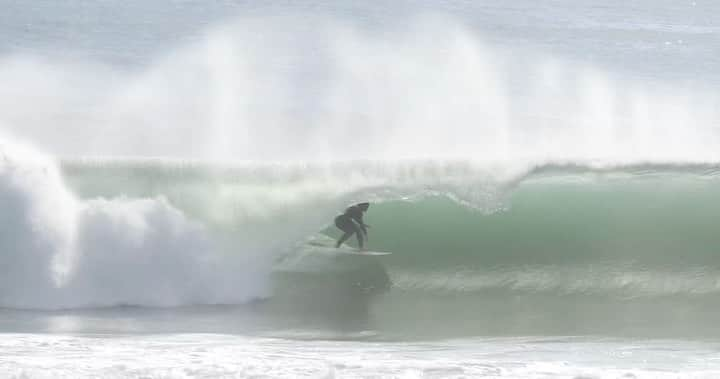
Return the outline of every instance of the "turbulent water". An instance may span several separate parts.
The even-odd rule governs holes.
[[[498,3],[493,1],[301,2],[65,2],[0,0],[0,155],[0,377],[511,377],[518,378],[715,377],[719,371],[716,320],[720,287],[717,222],[720,175],[718,5],[704,1]],[[307,245],[307,240],[330,242],[339,235],[330,222],[349,204],[369,200],[370,248],[394,253],[380,258],[330,254]]]

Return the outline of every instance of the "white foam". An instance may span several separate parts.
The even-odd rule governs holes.
[[[53,160],[20,144],[4,139],[0,144],[0,209],[0,307],[59,308],[86,306],[105,306],[123,304],[166,306],[199,303],[237,303],[266,294],[265,280],[269,267],[258,251],[243,251],[242,244],[231,254],[226,254],[204,226],[191,220],[161,197],[136,199],[126,198],[78,200],[68,191]]]
[[[139,377],[198,378],[233,377],[286,378],[383,377],[414,378],[432,377],[455,378],[479,377],[510,378],[710,378],[719,375],[717,344],[670,340],[644,341],[622,339],[557,337],[553,338],[526,337],[410,342],[325,341],[301,337],[295,340],[220,335],[192,334],[119,337],[5,334],[0,346],[6,356],[0,363],[0,370],[11,377],[30,378],[135,378]]]

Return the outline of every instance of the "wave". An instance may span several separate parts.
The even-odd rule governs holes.
[[[142,68],[113,67],[97,62],[73,62],[29,56],[4,56],[0,62],[0,75],[13,91],[1,93],[3,130],[21,133],[51,152],[70,157],[60,162],[5,138],[0,194],[4,206],[1,307],[64,308],[126,304],[156,306],[243,302],[270,295],[277,260],[298,254],[298,243],[321,232],[334,235],[329,222],[338,211],[354,201],[372,201],[372,247],[395,252],[384,260],[386,275],[371,267],[368,281],[398,278],[395,289],[458,291],[490,285],[521,292],[535,285],[547,292],[603,292],[602,279],[575,282],[562,279],[564,269],[583,277],[584,267],[630,267],[626,270],[594,269],[611,278],[632,277],[630,286],[615,286],[610,292],[657,293],[709,293],[715,290],[704,279],[676,290],[655,285],[676,264],[679,277],[693,277],[694,267],[706,267],[708,279],[719,265],[714,231],[717,168],[715,93],[666,83],[646,83],[524,51],[520,60],[501,46],[488,45],[475,32],[453,19],[420,16],[382,36],[336,19],[319,17],[311,28],[283,22],[289,18],[261,16],[214,27],[190,45],[167,51]],[[297,270],[338,270],[328,263],[298,259]],[[119,159],[119,155],[181,157],[174,159]],[[81,160],[83,155],[111,157]]]
[[[376,330],[384,336],[443,337],[501,333],[591,333],[648,331],[648,335],[704,333],[715,327],[713,298],[719,293],[720,260],[717,253],[720,238],[713,228],[717,213],[717,166],[705,164],[617,165],[550,164],[524,170],[482,166],[468,161],[367,161],[320,164],[262,164],[222,165],[185,161],[131,160],[56,161],[7,139],[1,145],[3,159],[0,168],[0,203],[3,207],[0,249],[0,307],[46,309],[135,305],[153,307],[212,304],[242,304],[264,298],[250,307],[273,320],[292,320],[291,325],[338,327],[351,330]],[[337,237],[330,221],[348,203],[367,199],[373,202],[365,220],[371,225],[369,246],[394,253],[380,258],[318,254],[302,244],[307,238]],[[636,321],[647,320],[639,330]]]
[[[355,22],[331,17],[268,17],[260,14],[211,28],[185,46],[165,49],[150,61],[130,67],[50,56],[4,55],[0,58],[0,120],[3,132],[15,132],[42,147],[43,152],[6,137],[0,138],[0,308],[46,309],[131,306],[156,307],[237,303],[283,325],[313,326],[320,319],[357,330],[404,331],[413,336],[435,333],[441,337],[515,332],[519,334],[631,332],[648,327],[652,337],[678,331],[715,336],[720,270],[717,229],[719,172],[717,90],[623,74],[509,46],[488,43],[476,31],[449,17],[410,17],[399,27],[369,30]],[[370,200],[370,248],[394,252],[390,256],[374,259],[316,254],[302,245],[307,238],[337,237],[331,221],[347,204]]]
[[[715,236],[713,222],[720,209],[715,203],[718,166],[709,164],[581,165],[550,164],[524,170],[514,169],[504,171],[461,161],[346,162],[325,165],[253,164],[221,166],[189,162],[125,161],[75,161],[62,164],[73,190],[85,197],[123,193],[141,197],[165,196],[170,203],[214,230],[232,233],[238,240],[251,241],[274,257],[294,254],[298,270],[322,271],[338,263],[313,258],[297,245],[321,232],[336,236],[330,222],[335,214],[351,201],[371,199],[374,204],[367,217],[372,226],[371,247],[395,252],[382,260],[392,275],[414,277],[420,281],[398,280],[396,288],[436,289],[445,278],[446,290],[501,286],[523,290],[536,285],[543,291],[590,292],[615,291],[619,294],[707,293],[715,291],[710,279],[720,264],[715,248],[720,242]],[[687,278],[693,284],[665,287],[660,282],[680,283],[672,277]],[[603,276],[617,285],[606,285]]]
[[[0,77],[9,90],[0,92],[2,131],[18,133],[64,160],[59,161],[3,138],[0,198],[4,207],[0,307],[63,308],[128,304],[155,306],[242,302],[271,295],[272,278],[282,257],[298,256],[298,244],[319,233],[334,234],[329,221],[352,201],[371,201],[372,247],[393,252],[381,268],[369,268],[369,282],[401,278],[428,278],[399,280],[395,289],[482,288],[487,281],[475,278],[501,275],[502,287],[519,290],[535,285],[557,292],[603,285],[601,279],[580,283],[563,281],[561,273],[576,267],[629,267],[626,271],[606,269],[610,277],[633,276],[636,288],[657,287],[637,272],[653,271],[661,279],[676,264],[680,277],[690,277],[695,267],[707,267],[707,278],[719,266],[714,247],[719,244],[712,227],[717,214],[715,184],[718,169],[716,92],[664,82],[647,82],[544,55],[487,43],[476,31],[454,18],[414,15],[401,27],[374,31],[344,19],[316,15],[298,24],[294,15],[257,15],[210,28],[188,45],[165,49],[151,61],[131,68],[84,60],[55,59],[51,56],[5,55],[0,59]],[[336,265],[296,258],[298,271],[345,270],[358,262]],[[675,292],[713,292],[711,284],[689,281],[695,285]],[[460,272],[456,280],[439,285],[442,276]],[[172,160],[137,158],[148,156],[176,157]]]

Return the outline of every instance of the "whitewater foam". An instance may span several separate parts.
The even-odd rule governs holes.
[[[0,365],[4,372],[21,377],[42,378],[46,377],[65,378],[108,376],[124,378],[143,376],[211,378],[221,376],[251,376],[261,378],[374,377],[418,377],[571,378],[708,378],[717,375],[717,343],[668,340],[637,341],[624,339],[544,338],[532,337],[469,339],[418,343],[297,340],[254,338],[217,334],[181,334],[170,336],[143,336],[110,338],[73,336],[43,336],[10,334],[0,344],[9,356]],[[81,365],[75,364],[81,359],[87,363]],[[31,353],[33,359],[25,358]]]
[[[76,198],[67,188],[53,160],[21,144],[4,139],[1,145],[3,159],[0,163],[0,203],[3,209],[0,245],[3,272],[0,281],[0,307],[55,308],[105,306],[124,304],[166,306],[199,303],[238,303],[264,294],[264,275],[269,269],[254,251],[228,256],[205,227],[191,220],[161,197],[133,199],[121,198],[81,200]]]

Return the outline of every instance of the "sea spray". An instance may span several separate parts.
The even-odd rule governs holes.
[[[1,57],[0,80],[8,85],[0,91],[0,118],[48,151],[64,157],[93,156],[169,157],[227,162],[232,161],[275,162],[334,162],[367,159],[393,162],[399,159],[451,159],[493,163],[541,165],[548,163],[586,164],[590,162],[617,164],[717,162],[717,93],[668,81],[646,81],[531,50],[515,50],[486,40],[483,35],[456,18],[435,16],[413,16],[399,26],[374,31],[329,16],[287,17],[257,14],[210,27],[191,42],[162,51],[140,66],[126,67],[88,60],[50,59],[26,54]]]

